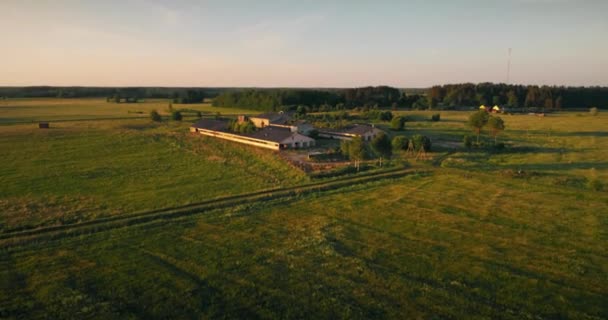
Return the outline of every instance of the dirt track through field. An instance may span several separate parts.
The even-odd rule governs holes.
[[[218,209],[223,209],[249,203],[287,198],[300,195],[349,187],[359,184],[378,181],[385,179],[396,178],[415,173],[426,174],[430,171],[421,172],[413,169],[397,168],[376,172],[362,173],[356,176],[339,178],[328,181],[319,182],[284,188],[278,188],[219,198],[181,206],[96,219],[79,223],[22,230],[0,234],[0,248],[10,247],[37,241],[55,239],[93,233],[106,230],[146,223],[161,220],[168,220]]]

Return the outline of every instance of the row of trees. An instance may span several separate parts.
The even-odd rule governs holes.
[[[62,87],[40,86],[33,86],[29,87],[0,87],[0,97],[17,98],[73,98],[106,97],[113,101],[116,96],[123,100],[127,98],[139,100],[142,99],[176,99],[195,100],[198,102],[202,102],[204,98],[212,98],[223,92],[230,90],[236,90],[229,88],[196,88],[188,87],[178,88],[156,87]]]
[[[368,87],[345,89],[254,89],[224,92],[216,97],[213,102],[214,106],[246,108],[263,111],[294,110],[302,107],[308,112],[343,110],[359,107],[383,107],[387,108],[410,107],[422,97],[418,95],[409,96],[399,89],[385,86]]]
[[[489,129],[490,133],[494,138],[494,143],[496,144],[497,135],[505,129],[505,124],[502,118],[498,116],[493,116],[489,114],[483,110],[479,110],[469,116],[468,120],[468,124],[473,130],[477,136],[477,143],[479,146],[479,137],[483,128],[487,126]],[[467,144],[466,139],[465,140],[465,144]]]
[[[495,105],[506,106],[513,108],[539,108],[549,111],[554,109],[577,108],[608,105],[608,87],[583,87],[531,86],[484,83],[477,84],[465,83],[439,86],[433,86],[427,91],[426,102],[429,108],[463,106]]]
[[[351,140],[345,140],[341,141],[340,149],[342,154],[353,161],[359,161],[368,159],[372,156],[389,159],[392,156],[393,152],[397,152],[411,149],[413,151],[418,151],[422,150],[427,151],[431,151],[431,139],[422,135],[415,135],[410,139],[401,135],[395,136],[392,140],[384,133],[379,133],[369,144],[365,144],[363,140],[358,137]]]

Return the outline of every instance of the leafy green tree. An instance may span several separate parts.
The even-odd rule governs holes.
[[[414,144],[414,149],[417,151],[424,147],[425,152],[426,151],[430,151],[432,146],[430,138],[427,137],[422,135],[414,135],[412,138],[413,146]]]
[[[409,142],[407,138],[404,136],[396,136],[392,139],[391,143],[393,151],[399,151],[407,149],[408,143]]]
[[[391,129],[396,131],[400,131],[404,129],[405,123],[405,118],[401,116],[397,116],[399,117],[394,117],[391,121]]]
[[[347,156],[350,160],[357,161],[364,160],[366,152],[365,151],[365,145],[363,141],[360,137],[356,137],[350,140],[343,140],[341,143],[341,150],[343,154]]]
[[[487,123],[491,133],[494,138],[494,142],[496,145],[497,136],[499,133],[505,129],[505,125],[503,119],[497,116],[494,116],[489,118]]]
[[[151,120],[157,122],[161,122],[162,120],[162,119],[159,113],[155,110],[154,110],[150,112],[150,116]]]
[[[181,121],[182,119],[182,114],[178,111],[173,111],[171,114],[171,119],[175,121]]]
[[[518,108],[519,106],[519,101],[515,91],[512,90],[507,93],[507,103],[510,107],[514,108]]]
[[[390,158],[392,154],[392,147],[391,142],[389,138],[386,134],[381,132],[371,141],[371,147],[374,152],[378,157],[383,158]]]
[[[479,143],[479,138],[482,128],[487,124],[489,117],[488,113],[484,110],[480,110],[470,115],[468,119],[468,126],[472,128],[476,134],[477,136],[477,143]]]

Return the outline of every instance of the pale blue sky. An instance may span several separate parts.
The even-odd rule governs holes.
[[[608,85],[608,0],[570,0],[336,1],[173,1],[147,0],[96,1],[0,0],[0,85],[195,86],[219,86],[346,87],[383,84],[401,87],[423,87],[435,84],[467,82],[505,82],[507,77],[507,51],[512,47],[511,83],[562,85]]]

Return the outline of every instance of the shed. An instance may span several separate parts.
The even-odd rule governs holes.
[[[47,122],[39,122],[38,126],[40,130],[41,129],[49,129],[50,127],[49,123]]]

